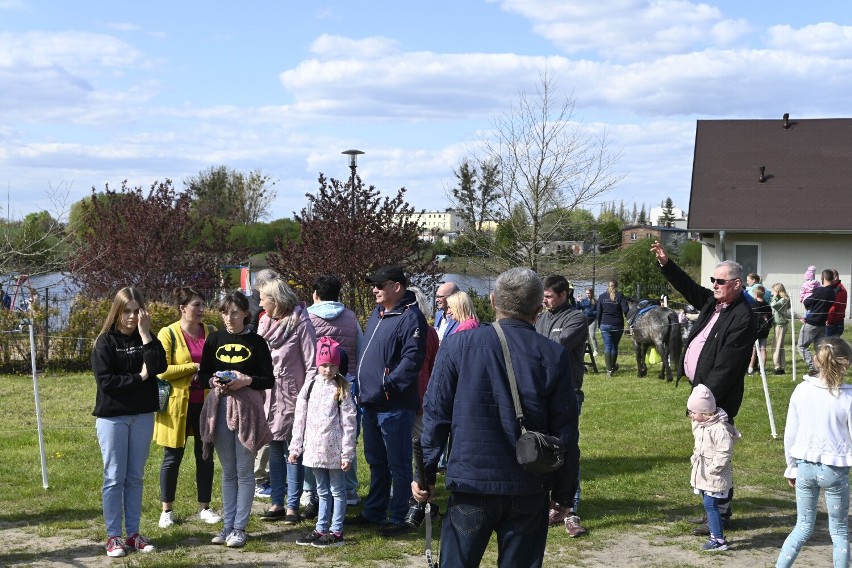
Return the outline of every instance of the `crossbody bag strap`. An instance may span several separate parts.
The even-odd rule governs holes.
[[[503,351],[504,362],[507,372],[511,392],[516,413],[516,417],[519,423],[522,433],[526,432],[523,422],[524,418],[520,401],[513,365],[504,331],[498,322],[494,322],[492,326],[497,334],[499,340]]]

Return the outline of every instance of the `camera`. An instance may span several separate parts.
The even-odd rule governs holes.
[[[426,515],[427,502],[421,503],[412,497],[409,500],[409,509],[405,517],[404,521],[407,526],[414,529],[419,528],[423,521]],[[417,473],[417,481],[421,488],[426,488],[425,475],[425,469],[422,449],[419,438],[415,437],[412,441],[413,456]],[[439,515],[439,510],[437,504],[430,504],[430,523]]]
[[[226,384],[237,378],[236,377],[236,373],[233,371],[227,370],[229,371],[218,371],[213,374],[216,376],[218,382],[222,384]]]

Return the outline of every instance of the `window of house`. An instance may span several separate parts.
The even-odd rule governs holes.
[[[630,237],[631,241],[634,241],[638,239],[637,233],[631,233]]]
[[[742,266],[743,270],[743,278],[750,273],[761,274],[760,269],[760,245],[757,243],[734,243],[734,260]]]

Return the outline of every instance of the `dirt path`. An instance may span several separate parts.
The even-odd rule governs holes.
[[[620,535],[608,534],[590,534],[581,540],[571,541],[570,549],[556,541],[549,543],[545,566],[616,567],[659,567],[664,568],[724,566],[728,568],[756,568],[774,566],[780,544],[790,528],[774,524],[768,519],[762,526],[731,531],[729,535],[733,545],[732,551],[719,553],[703,553],[699,551],[703,539],[686,534],[672,534],[671,527],[637,527],[635,532]],[[66,530],[56,534],[44,535],[39,526],[12,526],[8,524],[0,525],[0,566],[54,567],[58,566],[95,567],[134,565],[154,566],[158,564],[156,555],[118,560],[106,558],[101,543],[81,537],[82,530]],[[179,550],[159,558],[168,564],[187,563],[206,566],[283,566],[297,568],[312,566],[330,566],[425,567],[425,561],[422,555],[384,563],[342,563],[339,555],[334,561],[308,553],[293,545],[288,535],[281,535],[277,529],[251,536],[261,542],[241,550],[231,550],[211,545],[199,538],[186,540]],[[831,565],[831,542],[827,535],[824,518],[821,517],[814,537],[797,561],[798,566]]]

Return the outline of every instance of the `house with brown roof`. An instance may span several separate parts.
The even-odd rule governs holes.
[[[818,273],[826,268],[836,268],[848,288],[852,271],[852,119],[793,119],[786,115],[779,120],[698,120],[697,125],[688,225],[689,231],[699,233],[702,250],[701,282],[706,286],[717,262],[731,258],[740,263],[745,273],[754,272],[762,276],[764,284],[783,283],[793,299],[794,308],[801,309],[798,294],[807,265],[815,265]]]

